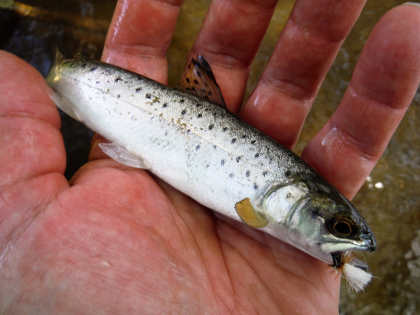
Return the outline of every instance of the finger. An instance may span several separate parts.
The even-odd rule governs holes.
[[[104,61],[138,73],[163,83],[167,83],[167,64],[166,53],[174,31],[182,0],[119,0],[116,7],[106,40],[102,58]],[[100,159],[106,157],[102,151],[98,146],[99,143],[107,141],[102,137],[95,134],[91,144],[91,150],[89,154],[89,160]]]
[[[352,80],[338,109],[324,127],[309,144],[303,154],[303,158],[319,171],[327,180],[347,196],[352,197],[359,189],[381,155],[402,118],[415,93],[420,81],[420,39],[418,35],[420,28],[420,7],[404,5],[392,10],[383,17],[371,34],[354,72]]]
[[[108,33],[105,45],[102,59],[107,62],[144,75],[165,84],[167,80],[167,67],[166,52],[169,46],[175,27],[176,20],[183,0],[119,0],[117,4],[111,24]]]
[[[192,50],[191,55],[203,55],[210,64],[215,75],[217,81],[221,88],[227,105],[231,111],[237,111],[242,100],[243,95],[248,77],[250,65],[267,28],[275,7],[277,0],[265,0],[261,1],[249,0],[235,1],[237,0],[213,0],[202,28]]]
[[[44,174],[57,172],[63,174],[65,167],[65,153],[63,141],[59,130],[60,126],[60,119],[57,111],[48,94],[48,88],[40,74],[22,60],[4,51],[0,51],[0,175],[0,186],[6,185],[32,177]]]
[[[286,26],[281,35],[274,52],[265,70],[257,87],[242,110],[242,117],[254,126],[273,137],[286,146],[291,147],[296,141],[304,121],[310,109],[316,94],[342,43],[362,10],[365,0],[348,1],[344,0],[321,0],[316,2],[316,6],[312,0],[298,0]]]

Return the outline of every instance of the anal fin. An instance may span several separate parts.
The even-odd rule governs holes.
[[[122,146],[115,143],[103,143],[105,142],[97,144],[103,152],[111,158],[121,164],[131,167],[143,169],[148,169],[150,168],[145,161],[141,158],[130,152]]]
[[[199,55],[197,59],[191,58],[183,74],[180,85],[183,90],[190,93],[198,96],[225,107],[226,106],[220,88],[217,83],[214,75],[212,71],[210,66],[203,56]]]
[[[255,228],[262,228],[268,225],[269,221],[268,220],[265,216],[255,209],[251,202],[249,198],[247,198],[240,201],[235,204],[235,208],[237,213],[242,220],[244,222],[248,225]]]

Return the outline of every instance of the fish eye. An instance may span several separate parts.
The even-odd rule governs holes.
[[[339,237],[348,237],[352,235],[354,231],[353,226],[353,222],[347,219],[343,218],[338,218],[340,219],[333,220],[332,224],[328,225],[330,226],[330,232],[335,235]]]

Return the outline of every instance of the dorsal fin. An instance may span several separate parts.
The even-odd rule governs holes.
[[[203,56],[199,55],[197,59],[191,58],[183,74],[181,81],[181,89],[187,92],[191,93],[215,103],[225,107],[226,106],[220,89],[217,83],[213,73],[210,66]]]

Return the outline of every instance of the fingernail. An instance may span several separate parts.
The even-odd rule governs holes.
[[[420,3],[414,2],[407,2],[402,5],[410,5],[420,7]]]

